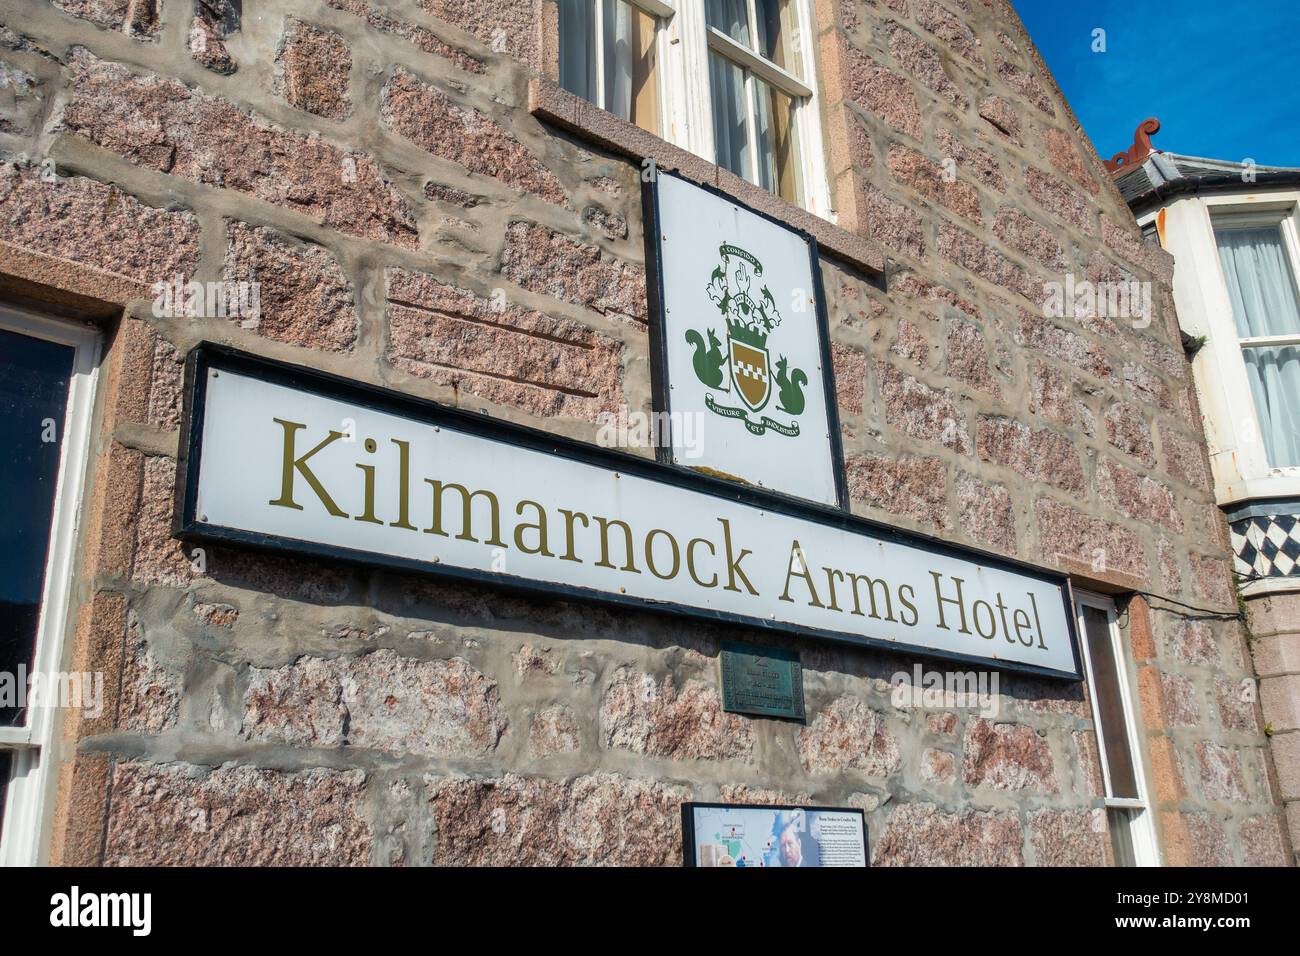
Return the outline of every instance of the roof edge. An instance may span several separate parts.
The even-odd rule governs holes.
[[[1238,190],[1247,192],[1251,189],[1278,189],[1290,187],[1300,187],[1300,168],[1273,172],[1258,172],[1251,183],[1244,183],[1239,173],[1218,173],[1192,178],[1184,178],[1166,182],[1134,198],[1128,204],[1134,215],[1139,216],[1165,204],[1169,199],[1180,196],[1204,193],[1220,193]]]

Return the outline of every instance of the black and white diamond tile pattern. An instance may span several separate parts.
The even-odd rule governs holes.
[[[1300,576],[1300,516],[1283,514],[1244,518],[1231,523],[1231,542],[1235,557],[1235,569],[1239,575],[1251,577],[1277,577]]]

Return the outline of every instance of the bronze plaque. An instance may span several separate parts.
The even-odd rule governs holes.
[[[723,646],[721,654],[721,673],[724,710],[729,712],[804,720],[805,714],[801,666],[798,653],[776,648],[759,648],[745,645],[729,644]]]

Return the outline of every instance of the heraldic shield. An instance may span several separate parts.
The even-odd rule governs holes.
[[[739,341],[728,336],[730,352],[732,379],[739,394],[751,411],[757,412],[766,405],[770,396],[770,380],[767,351]]]

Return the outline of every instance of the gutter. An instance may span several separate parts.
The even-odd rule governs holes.
[[[1169,180],[1130,201],[1129,206],[1135,217],[1142,215],[1154,208],[1164,205],[1166,201],[1176,196],[1264,189],[1300,188],[1300,169],[1256,173],[1253,183],[1244,183],[1239,172],[1224,172],[1195,177]]]

